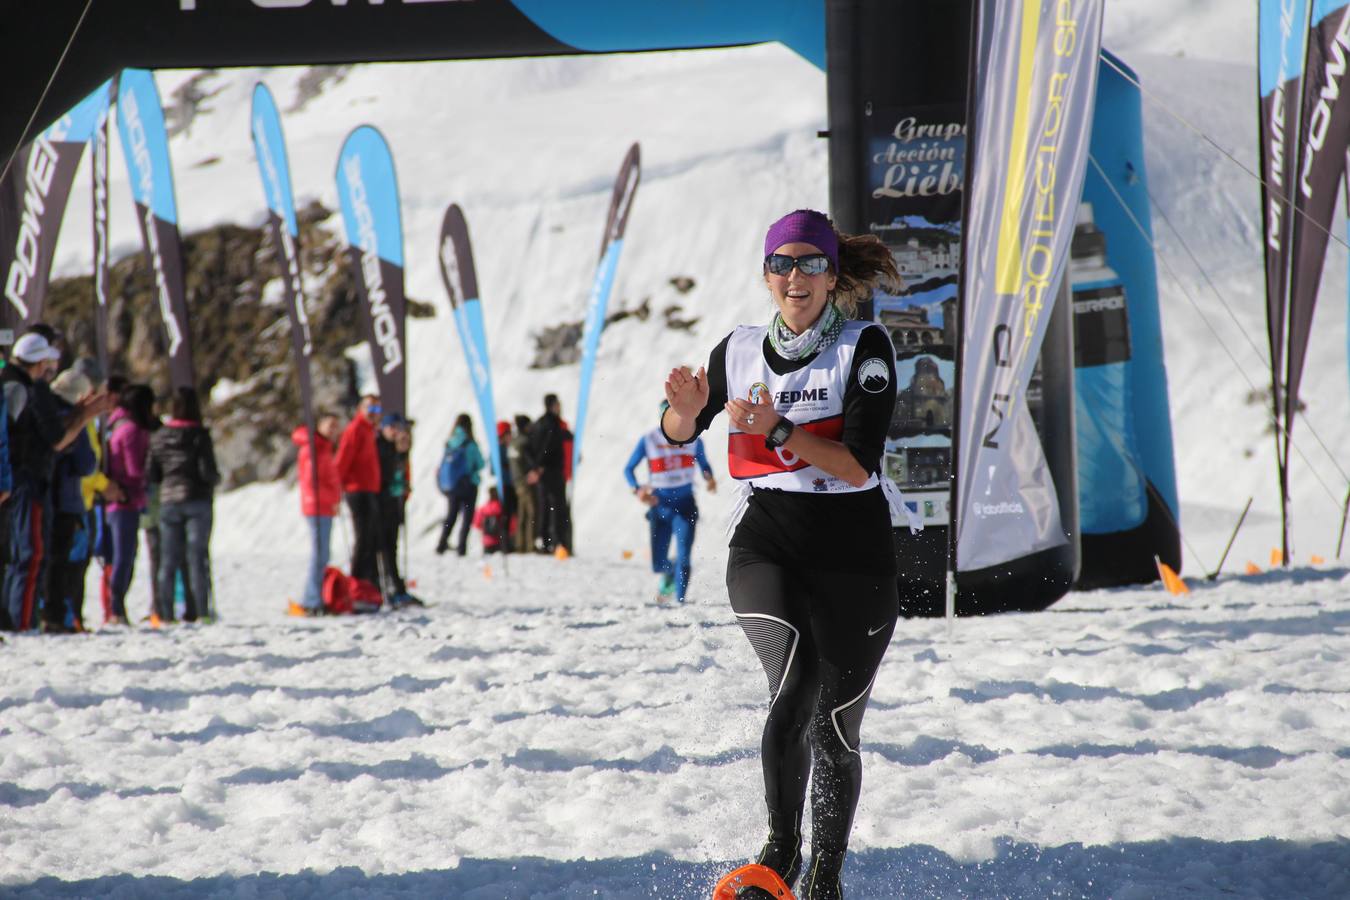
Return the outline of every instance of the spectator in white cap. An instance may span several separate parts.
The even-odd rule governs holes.
[[[41,548],[48,543],[41,538],[50,532],[50,492],[56,453],[66,448],[81,434],[88,421],[112,408],[106,393],[91,394],[63,415],[47,384],[58,368],[60,353],[38,329],[21,336],[11,350],[9,362],[0,374],[6,408],[12,481],[11,494],[0,509],[9,524],[8,566],[0,583],[0,599],[8,612],[10,628],[21,631],[33,627],[43,584]]]

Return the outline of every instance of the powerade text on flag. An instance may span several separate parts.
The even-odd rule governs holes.
[[[601,247],[601,256],[588,302],[583,331],[579,395],[574,432],[573,455],[573,472],[580,466],[584,428],[588,409],[588,398],[601,336],[604,326],[607,306],[622,248],[626,224],[640,177],[640,146],[635,142],[629,149],[623,161],[613,191]]]
[[[957,524],[957,570],[982,569],[1067,543],[1060,519],[1060,501],[1027,405],[1026,393],[1066,268],[1088,155],[1102,16],[1102,0],[1001,2],[985,0],[979,5],[979,71],[974,85],[973,154],[963,266]]]
[[[1289,454],[1289,433],[1292,428],[1332,217],[1346,161],[1345,154],[1350,138],[1350,105],[1342,101],[1349,84],[1346,65],[1350,59],[1350,6],[1343,0],[1315,0],[1312,9],[1302,92],[1300,138],[1294,172],[1294,212],[1291,225],[1288,331],[1283,406],[1285,436],[1282,459],[1287,473]]]
[[[1311,0],[1260,0],[1258,26],[1259,129],[1262,167],[1262,185],[1267,318],[1276,416],[1281,415],[1284,358],[1289,280],[1289,240],[1294,214],[1292,209],[1301,111],[1300,90],[1308,39],[1308,22]],[[1281,433],[1276,429],[1277,447]]]
[[[344,143],[339,156],[336,177],[347,239],[349,259],[361,300],[362,318],[383,410],[406,415],[406,356],[403,240],[397,182],[392,157],[384,136],[372,126],[364,125],[353,130]]]
[[[484,435],[495,435],[496,418],[489,357],[483,314],[467,225],[463,212],[457,204],[451,204],[444,215],[439,244],[439,255],[442,278],[448,294],[456,326],[479,407]],[[500,442],[489,436],[493,473],[499,486],[504,484]]]
[[[283,294],[287,309],[303,413],[308,431],[311,459],[317,459],[314,446],[314,418],[310,364],[312,342],[302,283],[298,244],[299,236],[285,142],[278,111],[271,93],[264,83],[257,83],[253,95],[251,117],[251,132],[266,202],[271,233],[282,271]],[[318,465],[311,467],[315,481],[314,492],[318,496]]]
[[[56,242],[78,164],[101,119],[106,117],[109,86],[106,82],[76,105],[19,152],[0,185],[0,274],[3,278],[3,302],[0,306],[0,324],[11,329],[41,320]]]
[[[140,228],[155,279],[155,292],[164,327],[171,382],[174,387],[195,386],[195,379],[184,280],[181,240],[177,222],[176,202],[163,112],[153,74],[147,70],[128,69],[122,73],[118,89],[117,109],[119,130]]]

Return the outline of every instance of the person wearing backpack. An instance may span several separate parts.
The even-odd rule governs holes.
[[[472,523],[482,534],[484,554],[503,553],[511,552],[509,539],[510,521],[496,487],[489,486],[488,499],[483,506],[478,509]]]
[[[452,433],[447,443],[438,475],[438,486],[448,499],[448,509],[436,550],[438,555],[443,555],[449,548],[450,535],[457,521],[462,522],[457,545],[457,555],[466,556],[468,532],[471,526],[484,458],[474,439],[472,421],[467,414],[461,413],[456,419]]]
[[[174,621],[175,582],[180,569],[185,569],[189,603],[184,615],[185,621],[209,621],[214,615],[210,578],[209,541],[212,528],[214,491],[221,478],[216,462],[211,434],[203,423],[198,395],[194,388],[181,386],[175,391],[171,404],[171,418],[151,437],[147,477],[149,483],[159,485],[159,504],[160,563],[157,574],[156,613],[161,623]]]

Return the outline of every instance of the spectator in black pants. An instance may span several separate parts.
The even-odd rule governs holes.
[[[462,412],[456,419],[451,435],[446,445],[443,466],[446,470],[448,509],[436,550],[438,556],[447,552],[452,532],[458,520],[461,524],[456,553],[461,557],[466,555],[468,533],[472,524],[484,458],[475,441],[471,418]]]
[[[421,602],[408,593],[398,561],[400,535],[405,519],[405,507],[410,491],[410,477],[409,454],[411,445],[410,422],[399,413],[387,413],[382,418],[380,431],[376,443],[381,472],[381,491],[379,497],[380,546],[379,557],[384,579],[381,586],[386,602],[392,607]]]
[[[44,585],[42,561],[50,533],[44,513],[51,511],[50,492],[56,453],[70,445],[83,431],[87,422],[111,408],[108,396],[100,394],[88,397],[63,416],[47,382],[55,374],[60,354],[42,334],[29,331],[16,342],[0,378],[5,395],[13,489],[0,513],[9,519],[9,555],[3,583],[3,599],[9,614],[11,628],[22,631],[34,626]]]
[[[51,526],[50,562],[47,568],[47,585],[42,611],[42,630],[51,634],[82,630],[83,578],[88,557],[72,559],[78,541],[88,544],[85,534],[85,509],[81,481],[95,472],[98,461],[86,427],[73,442],[56,456],[52,489],[53,520]],[[52,383],[57,408],[63,417],[69,416],[79,402],[93,394],[93,385],[86,375],[67,370]]]
[[[352,515],[355,534],[350,574],[375,586],[380,585],[378,554],[380,540],[379,511],[379,495],[381,487],[381,476],[376,440],[375,427],[382,413],[379,397],[368,395],[362,398],[355,415],[342,434],[336,456],[337,471]]]
[[[531,455],[536,462],[539,494],[538,513],[544,552],[554,552],[560,545],[570,554],[572,547],[570,511],[566,495],[568,457],[573,437],[567,425],[560,417],[560,404],[557,396],[550,393],[544,397],[545,413],[532,424],[530,432]]]
[[[158,617],[165,623],[174,620],[175,585],[179,572],[183,572],[187,602],[185,621],[207,621],[214,618],[210,572],[209,543],[213,522],[213,495],[221,477],[216,463],[211,435],[202,418],[199,399],[194,388],[182,386],[175,390],[169,422],[152,437],[148,461],[148,482],[159,485],[159,530],[161,559],[155,574],[158,587],[154,597]]]

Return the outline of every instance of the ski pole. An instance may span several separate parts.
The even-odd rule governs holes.
[[[410,556],[408,531],[406,517],[406,507],[404,513],[400,526],[400,530],[402,542],[403,567],[402,576],[406,585],[411,578],[409,562]]]
[[[1338,561],[1341,555],[1346,528],[1347,522],[1347,514],[1350,514],[1350,491],[1349,489],[1343,507],[1337,544],[1336,557]]]
[[[1244,522],[1254,498],[1249,498],[1232,533],[1219,562],[1214,571],[1207,575],[1206,579],[1210,581],[1216,580],[1219,573],[1229,553],[1237,535]]]

